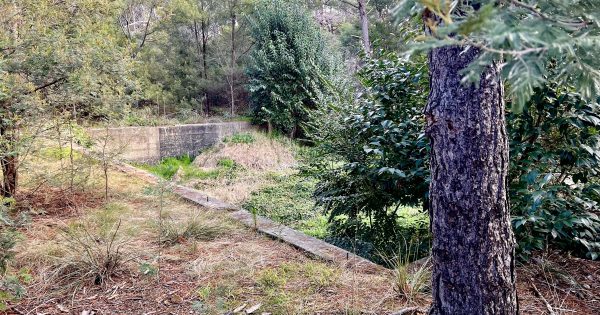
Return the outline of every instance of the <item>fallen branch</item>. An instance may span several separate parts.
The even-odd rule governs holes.
[[[533,288],[536,294],[537,295],[541,298],[545,305],[550,315],[556,315],[556,313],[551,305],[540,292],[535,285],[533,279],[531,279]]]
[[[419,308],[421,307],[408,307],[393,313],[390,315],[405,315],[414,314],[425,313]]]

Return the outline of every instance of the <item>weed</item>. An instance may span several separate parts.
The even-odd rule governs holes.
[[[286,284],[285,271],[281,269],[271,268],[273,269],[266,269],[261,272],[259,276],[257,281],[262,288],[266,290],[273,289],[277,289],[282,287]]]
[[[64,242],[65,255],[58,260],[50,279],[58,282],[71,284],[76,286],[85,281],[93,281],[94,284],[99,285],[104,283],[117,273],[123,270],[125,265],[130,259],[124,249],[126,242],[121,239],[119,235],[121,223],[120,220],[106,236],[104,233],[93,233],[93,229],[85,224],[79,224],[63,229],[61,235]]]
[[[160,243],[165,246],[170,246],[183,243],[190,240],[203,241],[208,241],[213,240],[226,232],[228,227],[219,221],[209,219],[197,216],[189,220],[185,220],[184,222],[175,222],[173,219],[162,222],[160,229]]]
[[[145,262],[141,264],[140,263],[139,269],[140,273],[146,276],[154,276],[158,274],[158,268],[150,263]]]
[[[11,198],[2,198],[0,201],[0,279],[5,275],[8,268],[9,261],[13,259],[15,254],[13,249],[21,238],[21,234],[15,230],[18,225],[16,221],[11,218],[9,213],[14,209],[15,204],[15,200]]]
[[[237,166],[234,160],[230,158],[221,158],[217,163],[218,166],[225,168],[231,169]]]
[[[159,163],[155,165],[141,165],[140,167],[149,171],[165,179],[169,180],[173,178],[180,168],[191,165],[193,161],[189,154],[181,157],[172,157],[164,159]]]
[[[253,134],[249,133],[238,133],[228,137],[224,138],[222,142],[227,143],[242,144],[240,143],[247,144],[252,143],[256,141],[256,140]]]
[[[25,296],[26,292],[25,286],[31,282],[32,278],[29,269],[20,269],[16,274],[12,274],[0,277],[0,311],[6,311],[9,302],[17,301]]]
[[[295,228],[302,227],[303,222],[313,219],[319,215],[319,211],[315,208],[312,194],[314,187],[314,182],[302,178],[296,175],[273,175],[274,183],[265,187],[259,191],[252,193],[251,198],[242,206],[246,209],[254,213],[265,216],[278,222]]]
[[[312,288],[316,291],[320,291],[326,287],[328,287],[335,283],[339,277],[339,273],[333,269],[324,264],[315,262],[309,262],[305,264],[304,263],[302,272],[308,280]]]
[[[430,258],[427,258],[411,265],[411,262],[418,253],[418,244],[414,245],[410,242],[405,245],[405,249],[400,251],[400,254],[390,260],[387,260],[387,264],[393,267],[394,279],[394,289],[400,297],[404,298],[410,303],[411,303],[418,299],[422,294],[430,291],[431,271]]]

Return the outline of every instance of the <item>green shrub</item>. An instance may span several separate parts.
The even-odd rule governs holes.
[[[303,178],[296,175],[273,175],[274,183],[267,186],[257,192],[254,192],[243,207],[256,214],[267,217],[282,224],[301,229],[306,222],[314,219],[320,216],[319,210],[315,206],[312,196],[315,183],[313,180]]]
[[[383,59],[366,61],[358,76],[366,90],[355,102],[352,97],[340,98],[326,110],[316,114],[309,130],[320,159],[310,158],[303,172],[317,178],[318,182],[315,194],[317,203],[329,211],[333,235],[347,237],[339,241],[339,245],[348,248],[356,248],[366,256],[374,248],[385,253],[400,241],[397,237],[398,220],[396,209],[399,205],[421,206],[426,211],[429,179],[429,156],[427,139],[423,132],[426,125],[420,112],[426,102],[428,83],[424,67],[401,60],[392,54],[385,54]],[[508,112],[507,123],[510,143],[509,196],[519,256],[525,259],[535,250],[543,250],[550,246],[566,250],[581,256],[596,259],[600,257],[600,180],[600,105],[596,102],[584,102],[574,89],[551,81],[543,88],[537,89],[521,115]],[[400,229],[401,236],[411,231],[421,235],[426,225],[424,221],[418,228]]]
[[[383,59],[368,59],[357,75],[365,91],[356,99],[354,91],[341,91],[339,97],[331,100],[331,104],[315,114],[308,130],[315,147],[314,153],[306,154],[303,172],[316,178],[318,182],[314,195],[318,204],[324,207],[329,215],[331,235],[328,241],[366,257],[380,261],[377,255],[392,255],[397,252],[397,244],[417,236],[421,239],[419,255],[426,255],[429,244],[428,222],[414,226],[405,226],[406,217],[401,217],[399,210],[403,204],[421,208],[427,204],[428,180],[428,142],[423,130],[424,122],[421,111],[428,95],[427,68],[419,62],[415,63],[404,61],[394,54],[381,52]]]
[[[227,137],[223,139],[223,142],[227,143],[242,144],[247,144],[255,142],[255,138],[253,134],[247,133],[238,133],[231,136],[232,137]]]
[[[600,258],[600,187],[598,177],[600,173],[600,104],[584,102],[578,94],[572,92],[573,88],[551,82],[544,87],[537,89],[521,114],[509,113],[507,118],[511,143],[510,188],[509,192],[513,225],[518,245],[518,251],[522,258],[526,258],[535,250],[541,250],[550,245],[571,251],[580,256],[585,256],[594,260]]]
[[[248,88],[254,121],[261,124],[271,123],[274,128],[292,137],[302,136],[301,125],[308,121],[308,111],[315,109],[318,104],[314,101],[325,89],[323,78],[331,77],[335,70],[331,51],[327,49],[325,40],[318,25],[299,4],[281,0],[264,0],[259,2],[250,19],[250,34],[255,44],[251,56],[251,62],[246,71],[249,78]]]

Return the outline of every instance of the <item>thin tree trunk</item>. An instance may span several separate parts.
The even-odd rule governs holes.
[[[235,11],[236,5],[236,0],[233,0],[230,13],[231,13],[231,55],[230,76],[230,80],[229,85],[230,83],[231,103],[231,116],[234,116],[235,106],[234,87],[235,81],[234,83],[235,53],[235,35],[236,15]]]
[[[479,55],[478,49],[452,46],[435,49],[429,54],[431,89],[428,103],[424,111],[428,122],[427,132],[432,144],[431,163],[430,210],[433,239],[432,255],[433,259],[432,290],[433,302],[430,314],[518,314],[515,285],[514,238],[512,232],[507,197],[508,148],[503,97],[503,88],[497,66],[490,66],[483,73],[478,84],[465,85],[460,82],[462,77],[460,72]]]
[[[358,0],[358,8],[361,26],[362,37],[363,47],[367,55],[370,56],[372,51],[369,35],[369,25],[367,13],[366,8],[366,0]]]
[[[2,141],[4,142],[0,158],[0,165],[3,175],[2,184],[0,187],[0,196],[9,198],[14,196],[16,194],[18,183],[18,170],[19,162],[18,155],[13,151],[12,147],[14,147],[18,140],[15,130],[8,130],[14,128],[0,128],[0,135],[3,139]]]

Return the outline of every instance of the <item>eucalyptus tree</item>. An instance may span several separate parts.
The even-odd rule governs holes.
[[[117,28],[113,21],[119,9],[119,3],[103,0],[76,1],[24,0],[1,0],[0,5],[0,60],[1,67],[0,86],[0,161],[2,166],[3,180],[1,194],[6,197],[13,196],[17,190],[19,163],[26,148],[35,134],[30,134],[26,127],[32,124],[43,125],[48,113],[68,113],[84,115],[103,115],[118,109],[126,99],[125,94],[131,83],[128,79],[129,66],[128,61],[129,50],[120,41]]]
[[[532,94],[546,82],[551,68],[557,73],[557,82],[573,84],[584,99],[592,99],[600,95],[600,56],[597,49],[600,42],[600,2],[593,0],[537,0],[484,0],[474,1],[420,0],[403,0],[395,10],[399,18],[421,15],[426,31],[412,50],[429,49],[430,87],[429,99],[424,111],[427,122],[426,132],[431,142],[430,214],[433,237],[432,304],[430,314],[517,314],[514,242],[507,199],[508,141],[505,124],[504,81],[508,83],[508,93],[515,112],[519,112]]]

